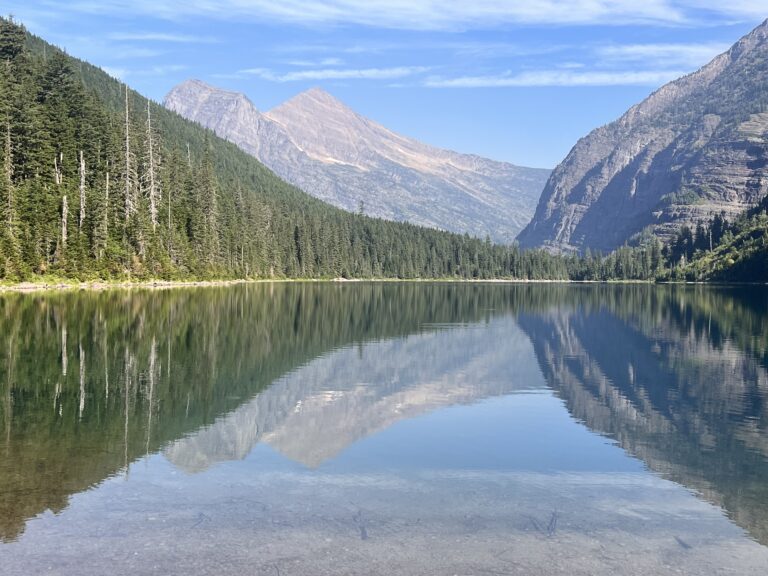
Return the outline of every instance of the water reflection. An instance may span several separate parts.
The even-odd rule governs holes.
[[[0,380],[4,386],[0,406],[0,429],[4,431],[0,454],[0,538],[9,542],[22,533],[25,520],[47,509],[57,512],[66,507],[68,495],[87,489],[112,475],[126,473],[134,460],[209,424],[244,403],[286,373],[335,348],[438,329],[435,325],[488,320],[497,300],[509,304],[509,295],[502,290],[433,285],[426,289],[416,285],[337,286],[304,284],[269,285],[229,288],[38,295],[7,294],[0,299]],[[282,399],[271,393],[256,403],[266,403],[267,419],[280,419]],[[311,383],[289,400],[294,404],[318,385]],[[236,431],[234,435],[249,435],[249,431]]]
[[[768,544],[768,381],[766,355],[768,342],[767,293],[762,289],[717,290],[713,289],[636,289],[614,290],[600,298],[600,306],[591,305],[592,294],[586,295],[585,302],[539,314],[521,314],[518,321],[534,343],[539,362],[551,387],[566,401],[569,411],[592,429],[617,439],[622,447],[645,462],[650,469],[692,489],[711,502],[723,507],[733,520],[763,544]]]
[[[460,327],[344,348],[322,356],[282,377],[269,388],[210,426],[171,444],[163,453],[175,464],[188,471],[200,471],[219,461],[245,458],[259,441],[265,442],[292,460],[311,468],[318,467],[361,439],[387,428],[398,421],[411,418],[440,407],[471,403],[483,399],[531,389],[530,381],[522,375],[509,379],[510,365],[519,364],[521,345],[526,337],[518,330],[512,332],[506,323],[491,321],[480,329]]]
[[[255,530],[271,554],[310,562],[295,573],[354,572],[376,560],[380,573],[440,573],[445,570],[561,573],[576,568],[592,573],[614,573],[632,554],[631,543],[641,542],[649,556],[646,573],[699,572],[712,565],[757,574],[768,560],[763,547],[759,555],[720,514],[720,507],[756,540],[768,545],[767,317],[765,290],[638,286],[548,286],[420,284],[267,284],[230,288],[0,296],[0,538],[18,551],[5,559],[10,574],[16,573],[11,559],[30,558],[65,529],[90,541],[74,540],[72,552],[114,555],[114,539],[140,547],[165,536],[197,558],[204,530],[212,558],[226,555],[235,573],[242,568],[234,547]],[[366,554],[348,550],[342,567],[307,560],[309,553],[337,555],[340,536],[376,542]],[[411,568],[384,563],[396,549],[413,554]],[[696,492],[700,500],[645,471],[639,461],[660,476]],[[174,572],[193,573],[201,567],[174,559]],[[456,538],[478,538],[471,548],[451,549]],[[174,529],[166,534],[154,523],[160,517]],[[58,556],[50,551],[38,558],[40,567]],[[37,531],[23,536],[26,524],[35,517]],[[254,572],[276,573],[269,561]],[[616,441],[622,451],[590,430]],[[150,554],[145,568],[160,558]],[[62,516],[54,523],[45,511]]]

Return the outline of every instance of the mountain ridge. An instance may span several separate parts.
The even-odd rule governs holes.
[[[316,87],[301,93],[266,112],[260,112],[246,96],[217,88],[194,78],[182,83],[170,91],[165,100],[166,107],[212,130],[256,157],[283,178],[314,196],[349,211],[358,211],[361,206],[368,215],[483,237],[488,235],[497,242],[510,243],[530,218],[548,172],[544,169],[526,168],[473,155],[445,150],[396,133],[357,112],[323,89]]]
[[[733,217],[754,205],[768,192],[768,141],[764,137],[768,127],[768,117],[764,116],[768,95],[759,79],[768,68],[768,25],[766,21],[699,70],[662,86],[615,121],[594,130],[579,140],[561,164],[555,168],[545,188],[532,221],[519,235],[523,247],[543,246],[555,251],[612,250],[646,231],[668,239],[682,226],[705,220],[719,211]],[[751,132],[745,131],[744,123],[752,126]]]

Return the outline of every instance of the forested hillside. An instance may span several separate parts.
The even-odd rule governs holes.
[[[751,282],[768,282],[768,196],[760,204],[744,213],[731,223],[723,215],[717,215],[707,223],[700,223],[693,229],[685,226],[666,249],[671,279],[697,281]]]
[[[163,279],[327,277],[570,279],[574,280],[665,279],[761,280],[767,278],[764,205],[739,220],[726,234],[708,234],[705,249],[702,233],[686,230],[666,248],[654,239],[635,248],[623,247],[608,255],[558,256],[539,250],[529,251],[408,224],[385,221],[339,210],[311,197],[283,181],[250,156],[201,127],[144,98],[95,67],[71,57],[30,34],[11,20],[0,20],[0,280],[15,281],[45,277],[81,279]]]
[[[0,20],[0,152],[0,217],[4,223],[0,240],[0,279],[17,280],[48,274],[73,278],[345,277],[510,277],[567,278],[565,261],[540,253],[526,253],[463,236],[346,213],[312,198],[283,181],[237,147],[143,97],[95,67],[71,57],[30,34],[11,20]]]

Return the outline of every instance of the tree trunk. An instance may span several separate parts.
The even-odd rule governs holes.
[[[131,153],[130,130],[129,102],[127,84],[125,86],[125,143],[124,147],[125,161],[125,223],[129,221],[136,208],[133,196],[132,183],[132,170]]]
[[[10,120],[6,121],[6,130],[4,146],[4,159],[3,174],[6,186],[7,200],[7,211],[6,216],[8,229],[12,234],[14,221],[13,214],[13,173],[12,150],[11,131]]]
[[[65,248],[67,243],[68,233],[68,202],[67,195],[65,194],[62,201],[61,231],[62,248]]]
[[[82,231],[82,229],[86,214],[86,205],[85,184],[86,168],[83,153],[81,149],[79,156],[79,174],[80,178],[79,187],[80,213],[79,211],[79,230]]]
[[[160,193],[157,180],[157,171],[154,138],[151,121],[151,112],[150,103],[148,99],[147,104],[147,135],[148,171],[147,176],[149,189],[148,191],[150,206],[150,217],[153,229],[156,230],[158,222],[158,209],[157,205],[160,198]]]

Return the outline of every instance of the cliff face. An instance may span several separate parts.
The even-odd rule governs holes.
[[[418,224],[481,237],[488,235],[495,241],[510,242],[530,219],[549,171],[522,167],[436,148],[397,134],[358,114],[324,91],[316,88],[302,93],[267,113],[260,113],[244,95],[220,90],[193,79],[175,87],[166,97],[165,106],[211,129],[256,157],[280,176],[318,198],[350,211],[364,210],[368,215]]]
[[[646,229],[664,238],[672,234],[682,225],[708,218],[721,211],[734,215],[757,203],[768,191],[768,112],[768,88],[764,80],[768,67],[768,25],[767,21],[700,70],[664,86],[613,123],[600,127],[578,142],[548,180],[533,219],[518,237],[524,247],[544,246],[556,251],[582,250],[588,248],[606,250],[614,249]]]

